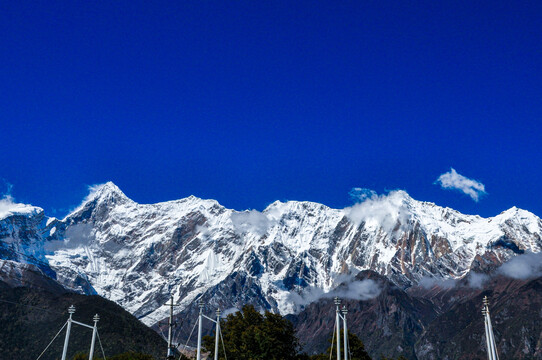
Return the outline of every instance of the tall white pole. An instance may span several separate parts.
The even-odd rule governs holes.
[[[482,312],[484,316],[485,320],[484,325],[485,323],[486,343],[487,343],[488,357],[489,360],[499,360],[498,355],[496,347],[496,344],[494,336],[490,317],[489,306],[489,302],[486,295],[483,300],[484,307]]]
[[[216,314],[216,321],[215,340],[215,347],[214,360],[218,360],[219,345],[220,329],[220,309],[217,309]]]
[[[489,332],[489,328],[488,319],[489,311],[488,307],[489,303],[487,297],[488,296],[484,296],[483,301],[483,310],[482,312],[484,316],[484,322],[486,338],[486,342],[488,354],[488,360],[494,360],[491,343],[491,337]]]
[[[72,304],[68,309],[69,316],[66,333],[62,356],[61,360],[66,360],[67,351],[72,321],[72,316],[75,311],[75,308]]]
[[[488,356],[488,360],[493,360],[492,355],[491,347],[490,342],[490,338],[488,328],[487,317],[486,313],[486,309],[485,304],[482,312],[484,319],[484,324],[486,340],[486,344]]]
[[[343,331],[344,345],[344,360],[348,360],[348,340],[347,323],[346,316],[348,312],[348,311],[344,305],[343,306],[342,311],[343,317],[344,333]]]
[[[174,359],[173,351],[172,346],[172,337],[173,317],[173,296],[171,296],[170,311],[170,313],[168,325],[168,342],[167,359]]]
[[[100,315],[96,314],[93,319],[94,323],[91,345],[89,356],[89,360],[93,360],[93,356],[94,352],[95,342],[97,331],[97,324],[99,320],[99,316]]]
[[[490,337],[491,346],[493,358],[494,360],[498,360],[497,350],[496,348],[496,344],[492,327],[489,310],[488,309],[487,315],[488,325]]]
[[[340,341],[340,313],[339,315],[340,310],[339,307],[340,303],[340,299],[338,297],[334,297],[334,302],[336,306],[336,320],[337,340],[337,360],[341,360]]]
[[[197,348],[197,353],[196,360],[201,360],[201,348],[202,328],[203,309],[204,305],[202,299],[200,299],[198,303],[199,307],[198,331]]]

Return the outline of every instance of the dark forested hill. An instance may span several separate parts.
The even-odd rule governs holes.
[[[164,358],[166,345],[160,336],[115,303],[98,296],[87,296],[64,291],[59,288],[55,290],[24,287],[12,287],[0,280],[0,359],[35,360],[46,347],[68,318],[67,308],[73,304],[77,309],[72,319],[88,324],[93,324],[92,319],[96,312],[101,317],[97,327],[106,357],[129,351],[133,351],[150,354],[156,359]],[[77,352],[89,352],[92,330],[73,324],[68,350],[68,358],[71,359]],[[64,329],[41,359],[48,360],[60,359],[65,335]],[[97,341],[95,355],[102,357],[100,346]]]

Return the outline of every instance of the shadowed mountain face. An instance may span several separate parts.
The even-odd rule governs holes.
[[[67,308],[73,304],[77,309],[72,319],[91,325],[94,314],[99,314],[100,318],[98,325],[99,335],[106,357],[129,351],[134,351],[151,354],[157,359],[163,359],[166,349],[166,343],[158,334],[147,327],[118,305],[99,296],[86,296],[68,291],[53,280],[47,277],[36,267],[26,265],[21,267],[14,263],[1,262],[2,269],[11,268],[10,272],[3,271],[0,275],[0,324],[1,334],[0,339],[1,359],[35,360],[46,347],[68,319]],[[89,352],[91,340],[92,330],[73,324],[68,349],[69,360],[78,352]],[[40,359],[53,360],[61,357],[65,334],[65,328]],[[103,357],[99,342],[96,342],[96,356]]]
[[[538,278],[527,280],[512,279],[500,276],[493,279],[481,289],[465,293],[464,289],[451,289],[446,311],[429,324],[424,332],[415,345],[416,352],[420,359],[478,359],[486,357],[484,327],[483,319],[481,315],[481,305],[483,297],[487,296],[491,300],[490,309],[494,331],[501,359],[542,359],[542,278]]]
[[[383,278],[371,272],[358,274],[358,279],[368,278],[377,279],[382,291],[376,298],[364,301],[345,300],[341,303],[349,309],[347,317],[349,329],[360,337],[373,357],[402,355],[410,359],[486,359],[484,326],[481,312],[483,296],[491,298],[490,310],[499,353],[501,359],[542,359],[542,278],[520,280],[497,276],[489,280],[482,289],[469,287],[466,281],[458,282],[455,286],[446,288],[436,285],[429,288],[418,287],[404,291]],[[297,333],[305,349],[309,354],[322,352],[328,347],[334,324],[336,307],[330,298],[308,305],[300,314],[288,316],[295,324]]]
[[[348,310],[347,316],[348,328],[362,339],[369,353],[374,356],[382,354],[391,355],[400,354],[414,359],[414,350],[412,345],[423,332],[424,326],[432,321],[437,315],[436,310],[430,301],[424,299],[412,297],[385,278],[371,271],[359,273],[356,279],[360,281],[370,279],[376,282],[380,290],[379,295],[375,298],[363,301],[347,299],[341,302],[341,309],[344,305]],[[332,335],[335,319],[336,306],[331,298],[308,305],[299,315],[289,317],[294,323],[297,333],[306,352],[312,354],[324,352],[329,346],[329,340]]]
[[[428,326],[451,310],[456,303],[472,297],[475,291],[468,286],[432,288],[426,282],[466,281],[470,273],[491,274],[507,261],[525,253],[538,253],[541,248],[542,221],[525,210],[512,208],[492,218],[467,215],[431,203],[416,201],[402,191],[391,192],[388,196],[372,198],[346,209],[332,209],[320,204],[308,202],[275,202],[263,211],[237,211],[225,208],[215,201],[193,197],[156,204],[138,204],[128,198],[111,182],[95,190],[79,207],[62,220],[46,217],[41,209],[19,204],[0,218],[0,257],[21,264],[33,265],[71,291],[87,294],[97,294],[120,305],[148,325],[154,325],[167,316],[168,309],[163,305],[173,296],[178,318],[194,319],[197,311],[195,301],[199,296],[206,302],[206,311],[213,313],[217,307],[231,312],[246,304],[280,313],[306,316],[306,321],[297,322],[300,334],[324,334],[327,324],[316,326],[309,321],[313,315],[326,313],[330,293],[343,294],[352,310],[352,330],[372,334],[365,342],[373,353],[433,356],[435,349],[415,344],[419,339],[425,339]],[[308,351],[326,348],[303,335]]]

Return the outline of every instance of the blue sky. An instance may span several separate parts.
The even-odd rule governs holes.
[[[311,200],[335,207],[351,205],[350,190],[355,187],[368,188],[380,193],[403,188],[414,198],[452,207],[466,213],[492,216],[514,205],[542,215],[540,180],[542,176],[541,126],[542,104],[542,3],[534,1],[421,1],[417,2],[377,1],[328,2],[300,1],[118,1],[112,2],[16,1],[0,3],[0,179],[16,200],[43,207],[51,215],[62,216],[85,197],[87,186],[112,180],[131,198],[143,204],[191,196],[216,199],[228,208],[260,210],[275,200]],[[435,180],[453,168],[459,174],[482,183],[487,193],[477,201],[462,192],[442,189]]]

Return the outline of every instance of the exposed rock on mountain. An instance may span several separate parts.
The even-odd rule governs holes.
[[[226,307],[236,307],[247,301],[283,313],[292,313],[300,309],[290,301],[290,292],[302,292],[314,287],[328,292],[341,282],[339,274],[354,274],[362,270],[372,270],[387,277],[400,288],[406,288],[426,277],[442,279],[456,279],[464,277],[471,268],[481,271],[497,266],[516,254],[526,251],[539,251],[541,244],[541,220],[529,212],[513,208],[493,218],[465,215],[453,210],[414,200],[402,191],[367,200],[350,208],[340,210],[309,202],[274,202],[262,212],[252,211],[237,212],[223,207],[215,201],[191,197],[181,200],[149,205],[138,204],[127,198],[113,183],[107,183],[90,195],[82,205],[63,220],[49,221],[49,233],[44,234],[49,265],[63,284],[87,293],[97,293],[117,302],[148,323],[165,315],[166,309],[161,307],[171,293],[184,308],[198,296],[207,292],[219,292],[224,300],[212,297]]]
[[[427,282],[470,281],[470,273],[480,276],[494,272],[505,262],[520,254],[541,251],[542,221],[529,211],[513,208],[491,218],[465,214],[427,202],[416,201],[403,191],[395,191],[386,196],[374,196],[346,209],[334,209],[312,202],[274,202],[263,211],[237,211],[225,208],[217,202],[194,197],[154,204],[139,204],[131,200],[112,182],[96,188],[79,207],[63,219],[47,218],[41,209],[18,204],[0,217],[0,258],[35,266],[68,288],[86,294],[98,294],[119,304],[150,326],[167,315],[166,301],[173,295],[179,314],[196,315],[195,299],[201,296],[210,310],[218,307],[232,311],[247,303],[284,314],[296,313],[327,303],[328,294],[342,284],[354,284],[347,292],[352,300],[358,299],[369,300],[357,310],[367,314],[376,310],[373,321],[382,325],[389,316],[398,321],[374,330],[375,334],[403,334],[401,340],[387,342],[403,349],[413,336],[421,336],[430,322],[422,319],[451,311],[460,293],[452,295],[432,294],[425,290]],[[355,276],[362,271],[372,271],[382,286],[379,292],[363,286]],[[308,305],[323,297],[324,303]],[[425,307],[428,297],[433,307]],[[402,309],[395,313],[382,309]],[[359,321],[360,326],[374,326]]]

